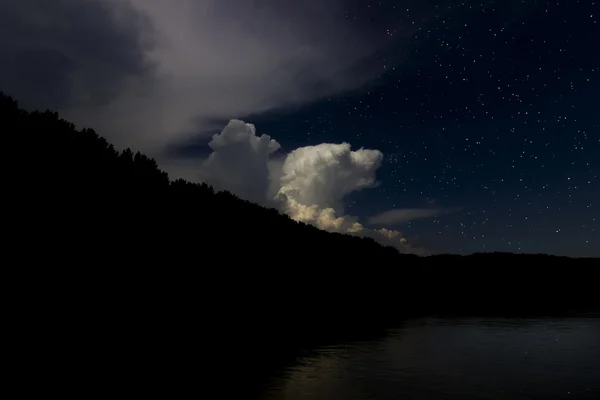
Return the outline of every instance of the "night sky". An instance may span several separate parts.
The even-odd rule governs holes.
[[[377,20],[376,15],[387,15],[389,25],[372,22],[371,29],[395,34],[414,12],[425,20],[409,42],[397,48],[397,54],[381,54],[381,74],[371,87],[356,93],[331,98],[285,115],[259,116],[251,120],[263,131],[276,136],[285,148],[348,140],[354,145],[380,149],[385,157],[378,176],[385,184],[375,189],[356,193],[348,206],[355,214],[370,214],[382,209],[396,208],[455,207],[460,210],[437,217],[407,222],[402,228],[404,235],[418,237],[427,247],[447,252],[471,253],[485,251],[538,252],[577,256],[599,256],[600,250],[600,51],[594,47],[600,38],[599,7],[594,1],[539,1],[453,2],[423,2],[418,12],[399,6],[397,1],[365,2],[348,13],[348,17],[360,24]],[[402,67],[386,66],[387,58],[402,58]]]
[[[54,108],[79,125],[89,125],[120,147],[130,146],[154,156],[171,175],[206,182],[295,216],[315,211],[351,217],[332,230],[371,236],[383,228],[403,239],[399,249],[420,254],[502,251],[600,257],[600,50],[600,5],[593,0],[533,1],[359,1],[253,2],[177,0],[167,6],[156,0],[60,1],[52,11],[39,0],[25,0],[22,5],[0,5],[0,77],[0,88],[31,108]],[[353,151],[363,148],[379,151],[358,157],[341,148],[340,153],[325,153],[334,144],[349,143]],[[228,134],[220,131],[234,117],[255,126],[232,125]],[[156,32],[169,32],[169,41],[147,39]],[[318,217],[295,218],[323,227]]]

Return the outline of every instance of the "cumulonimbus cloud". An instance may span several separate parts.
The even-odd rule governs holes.
[[[197,179],[209,183],[219,190],[227,190],[243,198],[270,207],[276,207],[295,220],[311,224],[324,230],[370,237],[385,245],[393,246],[403,252],[425,254],[425,250],[411,246],[408,240],[398,231],[385,228],[371,229],[364,226],[356,216],[348,215],[344,213],[344,200],[350,193],[377,186],[376,173],[382,162],[383,154],[377,150],[362,149],[352,150],[349,143],[334,144],[326,143],[298,148],[286,154],[278,154],[279,143],[267,135],[257,135],[255,126],[240,120],[231,120],[221,132],[213,136],[209,144],[212,151],[206,159],[197,166]]]
[[[380,165],[383,156],[381,152],[374,150],[359,149],[353,152],[349,143],[335,144],[325,143],[317,145],[299,148],[289,153],[286,157],[282,167],[282,174],[280,178],[280,187],[276,198],[284,204],[283,208],[288,215],[297,220],[314,224],[321,228],[341,232],[360,232],[363,228],[354,217],[344,216],[343,198],[352,192],[372,187],[376,184],[375,174]]]

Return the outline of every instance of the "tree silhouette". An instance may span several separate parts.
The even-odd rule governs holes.
[[[17,277],[11,281],[28,313],[33,313],[47,326],[57,327],[55,339],[73,349],[80,344],[99,365],[127,353],[147,376],[187,376],[191,354],[210,364],[213,376],[220,376],[240,362],[253,361],[257,374],[275,358],[296,352],[300,348],[338,339],[350,333],[373,332],[407,316],[427,314],[524,314],[598,310],[593,278],[598,259],[572,259],[542,255],[480,254],[469,256],[443,255],[427,257],[407,256],[367,238],[325,232],[239,198],[226,191],[216,192],[210,186],[167,177],[154,160],[128,149],[119,152],[92,129],[79,129],[53,112],[25,111],[12,98],[0,93],[0,126],[8,158],[4,232],[10,237],[9,250],[16,255],[7,266]],[[65,334],[71,328],[83,333],[77,338]],[[137,377],[150,386],[155,383],[141,375]],[[148,346],[154,349],[154,357],[148,356]],[[198,343],[209,343],[200,350]]]

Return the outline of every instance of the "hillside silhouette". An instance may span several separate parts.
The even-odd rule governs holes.
[[[414,315],[434,314],[491,315],[560,314],[598,310],[593,277],[599,264],[597,259],[572,259],[554,256],[495,253],[467,256],[443,255],[424,257],[401,254],[394,248],[381,246],[372,239],[325,232],[225,192],[216,192],[208,185],[170,179],[152,159],[128,149],[120,152],[91,129],[78,129],[53,111],[31,112],[19,108],[17,101],[0,93],[0,126],[9,163],[5,216],[12,289],[18,295],[14,303],[25,310],[21,315],[36,327],[23,333],[48,360],[59,357],[59,349],[81,365],[95,364],[95,376],[79,376],[83,383],[101,376],[110,384],[137,385],[173,390],[198,378],[198,363],[204,365],[202,379],[215,379],[234,372],[240,364],[252,365],[257,375],[276,359],[292,356],[300,349],[361,334],[373,334],[400,319]],[[255,377],[246,377],[239,382],[252,382]]]

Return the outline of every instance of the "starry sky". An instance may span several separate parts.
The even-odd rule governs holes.
[[[359,213],[369,213],[379,209],[433,206],[456,207],[461,210],[436,218],[408,221],[402,231],[409,236],[419,236],[428,247],[450,252],[504,251],[585,256],[600,256],[600,51],[593,49],[600,38],[599,5],[593,1],[497,1],[493,2],[438,2],[422,2],[420,13],[424,20],[410,40],[397,49],[399,55],[381,54],[381,73],[373,86],[352,95],[333,97],[286,115],[263,116],[252,120],[264,131],[276,133],[282,145],[294,147],[325,141],[351,140],[353,144],[380,149],[386,155],[379,173],[385,184],[372,191],[358,192],[349,205]],[[392,1],[364,2],[348,13],[348,18],[364,24],[383,13],[391,21],[389,27],[373,23],[372,30],[383,29],[393,36],[411,16],[411,11]],[[401,57],[401,67],[387,66],[387,57]]]
[[[351,232],[397,232],[402,241],[400,249],[423,253],[461,253],[500,251],[600,257],[600,51],[596,49],[600,36],[600,6],[595,0],[365,1],[352,0],[312,1],[250,2],[177,0],[167,7],[158,0],[113,0],[80,2],[61,0],[51,11],[39,0],[26,0],[24,7],[40,11],[35,15],[16,4],[0,6],[0,34],[0,87],[31,108],[54,108],[79,125],[91,125],[119,147],[133,146],[154,156],[171,175],[207,182],[271,207],[281,193],[285,194],[283,211],[294,217],[315,211],[319,216],[297,218],[318,225],[333,215],[335,230]],[[239,184],[243,181],[270,193],[267,201]],[[352,150],[331,145],[349,142]],[[246,123],[227,125],[232,118]],[[362,148],[376,150],[371,153],[355,152]],[[306,177],[319,180],[310,187]]]

